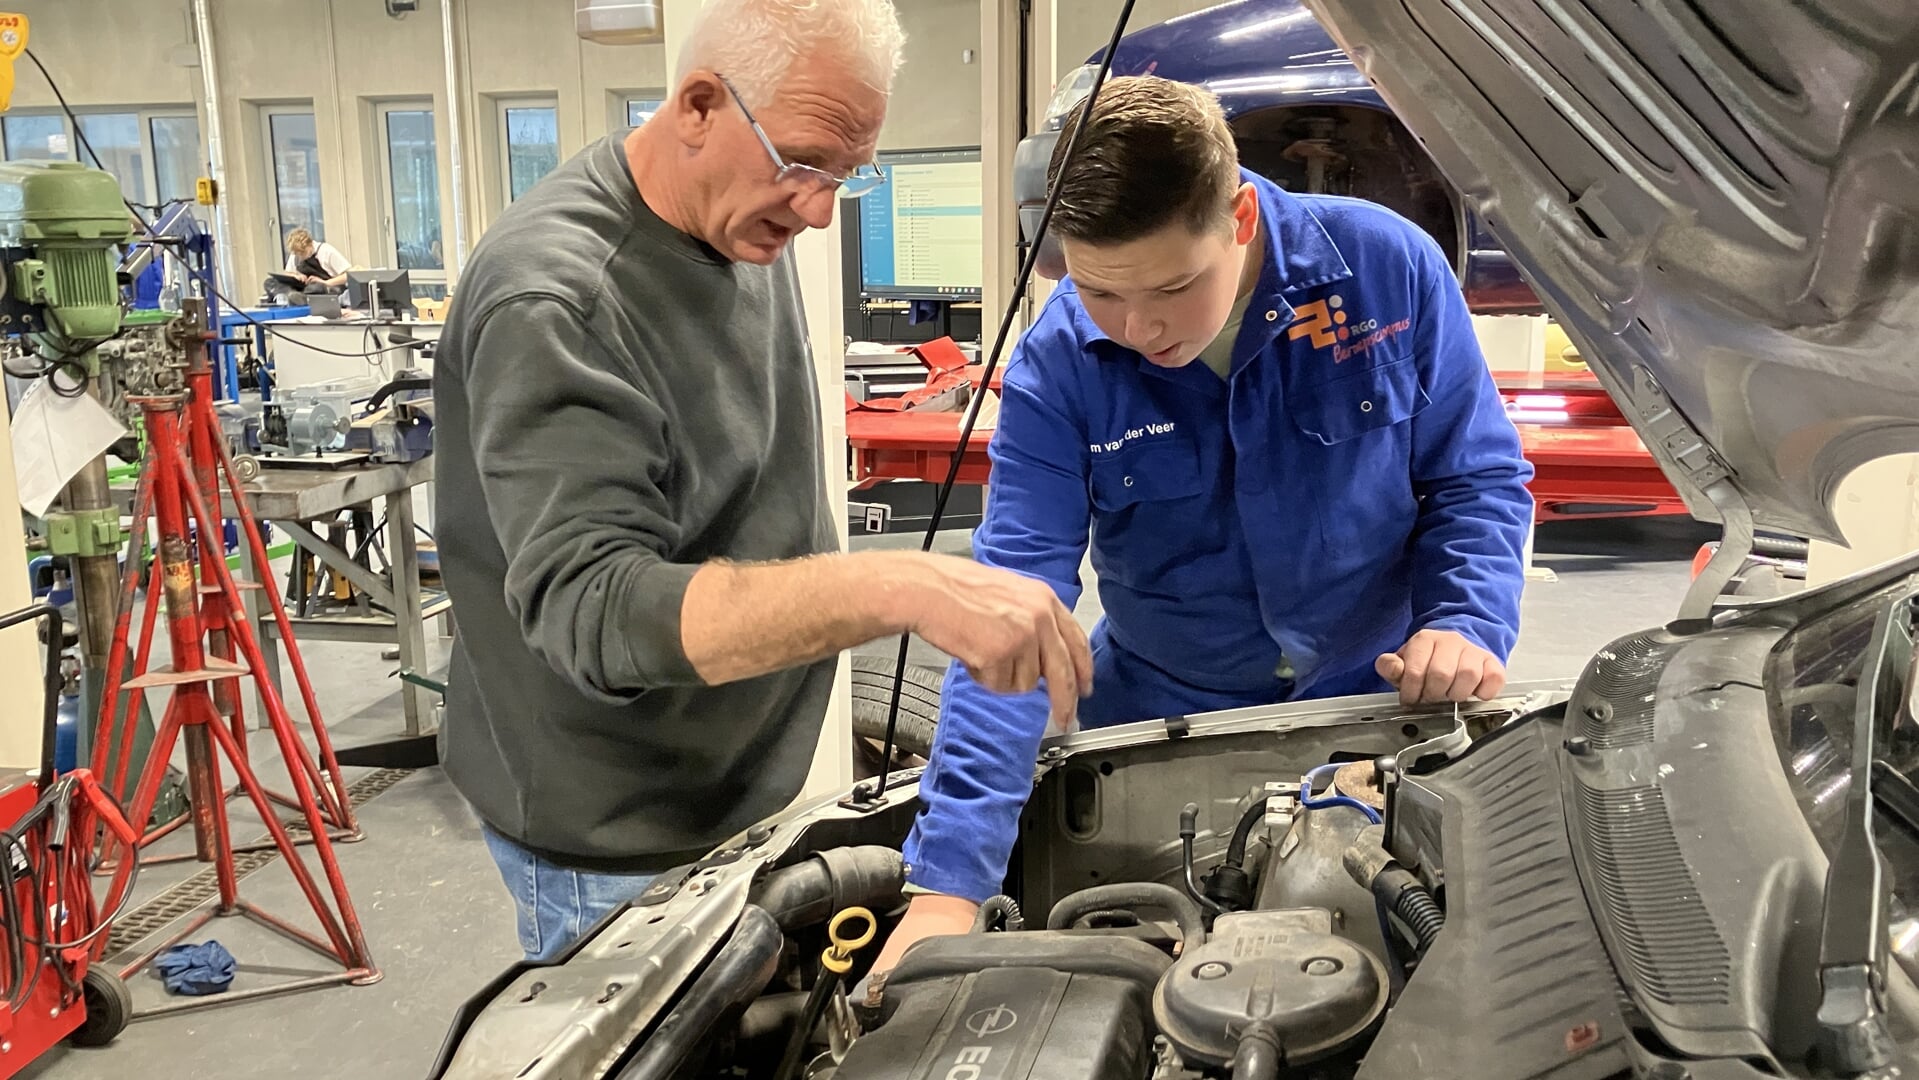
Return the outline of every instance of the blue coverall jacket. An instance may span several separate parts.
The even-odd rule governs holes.
[[[1046,581],[1071,609],[1089,536],[1105,616],[1092,635],[1096,690],[1079,707],[1084,728],[1231,708],[1387,690],[1372,664],[1424,627],[1456,631],[1504,660],[1515,642],[1523,577],[1522,548],[1534,505],[1524,485],[1532,475],[1479,348],[1456,278],[1436,244],[1417,226],[1370,201],[1288,193],[1253,173],[1241,174],[1258,188],[1266,255],[1224,381],[1202,362],[1165,370],[1103,335],[1088,317],[1069,278],[1052,296],[1006,368],[987,513],[973,540],[977,560]],[[923,808],[905,850],[912,886],[978,900],[999,891],[1049,712],[1044,694],[993,695],[954,664],[946,677],[936,744],[921,786]]]

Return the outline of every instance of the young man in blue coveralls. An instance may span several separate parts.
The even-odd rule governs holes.
[[[1005,375],[987,514],[973,541],[977,560],[1044,580],[1072,607],[1089,533],[1105,616],[1092,635],[1095,679],[1078,715],[1084,727],[1396,688],[1408,704],[1496,696],[1517,633],[1531,473],[1477,343],[1457,280],[1437,245],[1414,224],[1375,204],[1345,197],[1291,194],[1238,166],[1234,142],[1216,99],[1196,87],[1144,76],[1108,82],[1065,178],[1053,223],[1070,273],[1019,345]],[[914,902],[876,967],[886,971],[910,943],[929,935],[967,930],[979,902],[1000,889],[1049,711],[1045,694],[993,695],[954,666],[946,678],[938,740],[921,786],[924,807],[905,849]]]

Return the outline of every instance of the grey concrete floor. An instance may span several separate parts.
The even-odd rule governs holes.
[[[421,1077],[432,1063],[454,1008],[517,956],[511,905],[480,839],[477,821],[438,770],[422,770],[366,803],[359,813],[366,839],[336,848],[383,980],[371,986],[334,988],[137,1022],[111,1046],[94,1050],[59,1049],[21,1075],[59,1080],[107,1080],[133,1076],[222,1080],[271,1076],[354,1077],[375,1080]],[[1665,621],[1677,610],[1693,552],[1712,533],[1688,521],[1655,520],[1554,525],[1540,530],[1536,566],[1553,571],[1558,580],[1529,583],[1524,602],[1524,628],[1510,671],[1516,680],[1574,676],[1595,649],[1618,636]],[[370,741],[400,731],[399,697],[377,647],[316,643],[305,650],[323,709],[338,746]],[[241,962],[236,989],[327,970],[325,962],[242,920],[219,920],[193,940],[220,939]],[[243,897],[310,928],[316,927],[285,864],[275,862],[240,883]],[[270,786],[284,787],[284,773],[268,739],[255,735],[255,761]],[[141,878],[142,899],[198,869],[188,865],[152,868]],[[234,836],[249,840],[262,832],[257,816],[235,803]],[[133,981],[141,1005],[167,1000],[156,979],[141,976]],[[965,533],[943,536],[939,549],[961,555],[968,550]],[[1078,614],[1089,626],[1097,616],[1097,595],[1090,588]],[[944,658],[917,642],[913,658],[936,667]],[[911,538],[877,538],[860,544],[917,546]],[[177,835],[155,849],[188,851],[189,840]],[[892,644],[877,643],[863,650],[891,656]],[[434,641],[436,669],[443,667],[444,644]]]

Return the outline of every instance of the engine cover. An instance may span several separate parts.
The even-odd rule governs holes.
[[[1222,1067],[1232,1059],[1245,1028],[1256,1022],[1270,1026],[1279,1038],[1288,1064],[1302,1064],[1341,1050],[1365,1032],[1385,1010],[1390,987],[1381,961],[1366,949],[1333,933],[1333,915],[1323,908],[1230,913],[1219,917],[1205,944],[1186,951],[1160,981],[1154,997],[1154,1019],[1188,1064]]]
[[[835,1074],[836,1080],[1135,1080],[1151,1072],[1150,986],[1165,966],[1165,957],[1141,942],[1107,940],[1050,932],[966,936],[925,941],[910,951],[886,983],[886,1021],[854,1042]]]

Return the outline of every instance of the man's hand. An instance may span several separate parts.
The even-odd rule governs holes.
[[[969,933],[980,906],[962,898],[940,894],[928,893],[914,896],[904,917],[888,938],[872,969],[874,973],[890,972],[897,964],[908,947],[925,938]]]
[[[1050,700],[1052,725],[1064,729],[1076,716],[1078,699],[1092,691],[1093,665],[1086,633],[1048,585],[1030,578],[957,557],[928,555],[914,569],[923,594],[912,630],[931,644],[958,659],[977,682],[990,691],[1003,694],[1031,692],[1044,678]]]
[[[1474,698],[1487,700],[1499,695],[1507,679],[1503,664],[1491,653],[1475,645],[1455,631],[1420,630],[1396,653],[1383,654],[1376,660],[1375,669],[1380,676],[1397,687],[1403,704],[1470,701]]]

